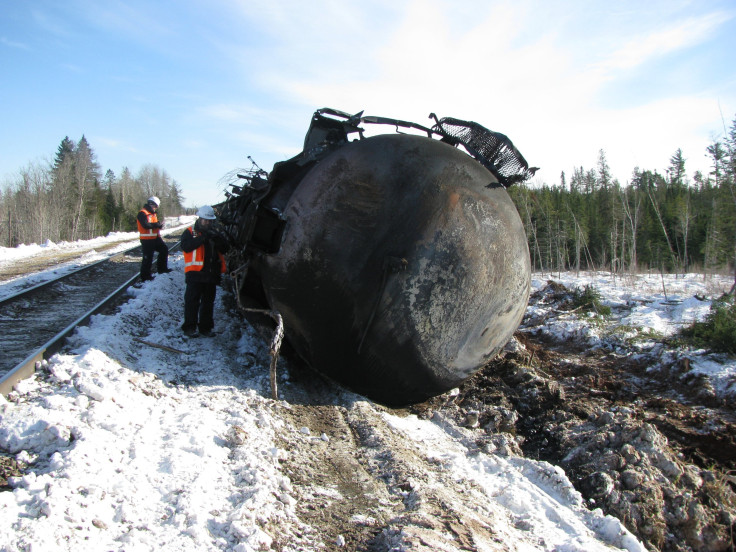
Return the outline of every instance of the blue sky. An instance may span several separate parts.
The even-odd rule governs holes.
[[[736,115],[736,1],[602,1],[314,0],[102,1],[96,0],[34,1],[0,0],[0,183],[8,182],[27,164],[51,160],[64,136],[77,140],[85,134],[101,166],[118,174],[125,165],[134,173],[148,162],[166,170],[183,188],[187,206],[221,201],[222,177],[233,170],[250,166],[249,155],[264,169],[299,152],[313,111],[324,107],[408,120],[430,126],[429,113],[468,119],[509,136],[531,165],[542,167],[534,181],[558,184],[561,171],[570,176],[575,167],[595,168],[599,150],[604,149],[614,176],[626,183],[635,167],[664,172],[675,149],[682,148],[688,173],[709,170],[704,148],[730,128]]]

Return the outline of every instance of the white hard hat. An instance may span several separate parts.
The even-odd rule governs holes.
[[[196,214],[198,217],[209,220],[213,220],[216,219],[215,213],[212,207],[208,205],[200,207]]]
[[[148,198],[148,203],[152,203],[156,205],[158,207],[160,204],[160,200],[157,196],[153,196]]]

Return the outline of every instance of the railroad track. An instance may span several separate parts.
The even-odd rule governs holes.
[[[36,364],[49,357],[60,349],[66,337],[72,333],[76,327],[87,322],[91,316],[110,306],[127,288],[139,279],[141,247],[137,246],[92,264],[81,267],[58,278],[24,290],[0,301],[0,393],[6,395],[18,381],[30,376],[35,370]],[[180,246],[178,240],[165,240],[171,252]]]

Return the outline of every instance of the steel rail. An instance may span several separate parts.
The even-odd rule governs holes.
[[[8,372],[0,380],[0,394],[7,397],[18,382],[31,377],[42,364],[44,360],[48,360],[51,356],[60,350],[66,338],[79,326],[88,322],[91,317],[99,312],[106,306],[118,297],[139,278],[140,274],[135,274],[116,289],[50,339],[43,345],[35,350]],[[73,274],[78,274],[91,267],[124,255],[138,248],[134,247],[126,251],[117,253],[105,259],[80,268],[80,269],[64,275],[51,281],[45,282],[16,294],[12,298],[17,298],[32,291],[36,291],[41,288]],[[170,252],[178,249],[181,245],[180,241],[169,248]],[[9,301],[11,297],[4,300]]]
[[[86,323],[90,318],[123,292],[140,277],[137,273],[112,293],[49,340],[47,342],[8,372],[0,381],[0,393],[6,397],[19,381],[31,377],[42,362],[57,352],[61,347],[64,341],[77,327]]]
[[[51,285],[91,269],[102,263],[112,260],[130,253],[142,247],[139,245],[129,249],[115,253],[109,256],[94,262],[71,270],[71,271],[56,277],[39,283],[30,287],[21,290],[14,294],[0,299],[0,306],[6,303],[19,298],[24,295]]]
[[[131,253],[141,248],[141,245],[137,245],[128,249],[114,253],[104,258],[89,264],[74,269],[69,272],[48,280],[39,283],[30,287],[26,288],[6,297],[0,298],[0,306],[23,295],[50,285],[95,267],[100,264]],[[178,242],[169,249],[174,250],[180,246],[180,242]],[[168,237],[168,233],[166,236],[162,236],[162,238]]]

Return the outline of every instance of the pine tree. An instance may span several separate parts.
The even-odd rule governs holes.
[[[66,136],[58,148],[52,171],[51,195],[53,196],[58,225],[58,231],[54,239],[59,240],[71,240],[72,229],[75,181],[74,169],[76,144]]]
[[[55,172],[63,166],[65,161],[73,159],[73,155],[77,145],[66,135],[58,147],[53,167]]]
[[[172,212],[181,213],[184,209],[183,205],[184,199],[183,192],[181,187],[176,181],[172,181],[167,198],[167,202],[169,205]]]
[[[667,172],[668,172],[669,181],[671,185],[677,188],[687,185],[687,177],[685,167],[686,160],[683,156],[682,150],[678,148],[670,159],[670,165]]]
[[[80,236],[80,222],[85,213],[85,203],[95,187],[98,186],[100,175],[100,168],[95,158],[95,154],[86,139],[84,134],[77,145],[76,151],[74,153],[74,181],[75,185],[74,196],[75,201],[74,214],[71,236],[72,241],[84,237],[88,238],[93,237],[88,234],[84,236]],[[87,226],[92,228],[96,227],[96,220]],[[94,196],[89,199],[95,199]]]
[[[726,168],[727,153],[721,142],[716,141],[711,145],[707,147],[706,151],[710,155],[712,164],[710,173],[714,178],[716,187],[718,187],[722,180],[725,174],[727,174]]]

